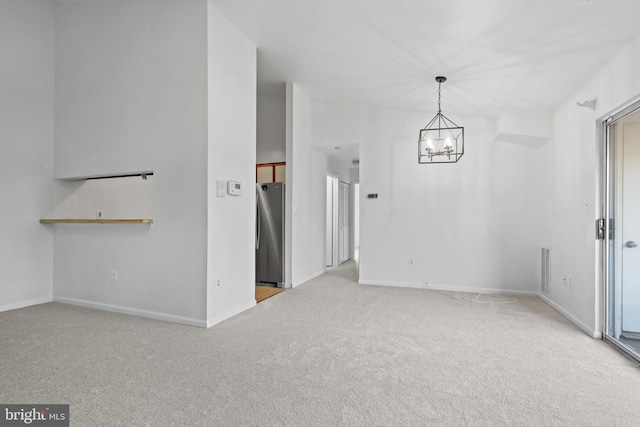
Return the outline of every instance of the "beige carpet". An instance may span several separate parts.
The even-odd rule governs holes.
[[[518,304],[476,304],[431,291],[356,285],[351,264],[259,304],[254,308],[208,330],[53,303],[0,313],[0,403],[70,403],[72,426],[460,426],[638,426],[640,418],[640,372],[637,366],[601,341],[592,340],[536,298],[519,298]]]

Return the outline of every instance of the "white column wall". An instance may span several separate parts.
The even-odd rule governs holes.
[[[54,225],[54,296],[57,300],[204,326],[206,322],[207,240],[207,7],[205,1],[137,0],[99,0],[90,2],[65,2],[56,4],[56,102],[56,120],[54,165],[55,177],[66,178],[154,170],[153,198],[154,226],[79,225]],[[114,283],[111,279],[113,269],[119,272],[119,281]]]
[[[54,19],[53,6],[45,1],[3,0],[0,4],[0,234],[0,268],[2,275],[0,282],[0,311],[51,301],[52,295],[52,229],[37,222],[51,209],[53,136],[54,128]]]
[[[208,6],[208,119],[209,126],[208,143],[208,220],[207,325],[210,326],[255,305],[255,218],[256,212],[255,189],[256,137],[256,47],[227,20],[209,1]],[[217,197],[217,180],[241,182],[244,194],[237,196]]]
[[[322,274],[325,270],[324,260],[325,254],[326,177],[327,171],[327,156],[313,147],[312,114],[312,101],[297,84],[290,85],[291,119],[291,168],[287,157],[288,166],[287,172],[291,171],[292,180],[288,180],[287,186],[292,198],[291,203],[291,228],[292,232],[291,251],[291,283],[294,287]]]

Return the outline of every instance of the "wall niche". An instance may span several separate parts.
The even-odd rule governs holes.
[[[154,176],[152,171],[113,176],[102,176],[78,179],[61,179],[55,180],[53,210],[49,216],[40,222],[47,223],[73,222],[88,223],[94,222],[113,223],[153,223],[153,194]]]

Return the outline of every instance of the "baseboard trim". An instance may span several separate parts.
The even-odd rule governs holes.
[[[51,302],[53,301],[53,297],[42,297],[44,298],[30,299],[32,300],[21,301],[14,303],[0,306],[0,312],[23,308],[35,305],[38,305]]]
[[[72,305],[101,310],[111,312],[124,314],[147,318],[181,324],[199,327],[207,328],[207,322],[191,318],[175,315],[140,309],[109,304],[93,302],[89,301],[63,297],[53,297],[53,301],[56,302]]]
[[[588,335],[595,339],[602,339],[602,332],[594,330],[583,322],[568,312],[568,311],[544,294],[538,292],[538,298],[540,299],[574,324]]]
[[[255,299],[248,303],[227,312],[221,315],[207,320],[206,327],[209,328],[240,313],[245,311],[256,306],[257,304]]]
[[[300,280],[295,283],[292,283],[292,287],[296,287],[303,284],[308,282],[322,275],[326,272],[326,269],[324,269],[319,272],[317,272],[305,278]]]
[[[365,285],[396,287],[431,290],[449,292],[479,293],[488,294],[513,295],[528,296],[538,297],[538,292],[532,291],[526,291],[505,289],[487,288],[468,287],[437,284],[430,284],[411,282],[390,282],[365,279],[359,279],[357,283]]]

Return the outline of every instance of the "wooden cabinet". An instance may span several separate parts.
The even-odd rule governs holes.
[[[256,168],[256,182],[259,183],[267,183],[274,182],[273,179],[273,168],[270,166],[257,165]]]
[[[275,181],[273,182],[286,182],[286,166],[285,164],[281,164],[279,165],[275,165],[274,167],[275,173],[274,171]]]
[[[279,163],[272,163],[256,164],[256,182],[259,183],[286,182],[286,163],[283,162]]]

